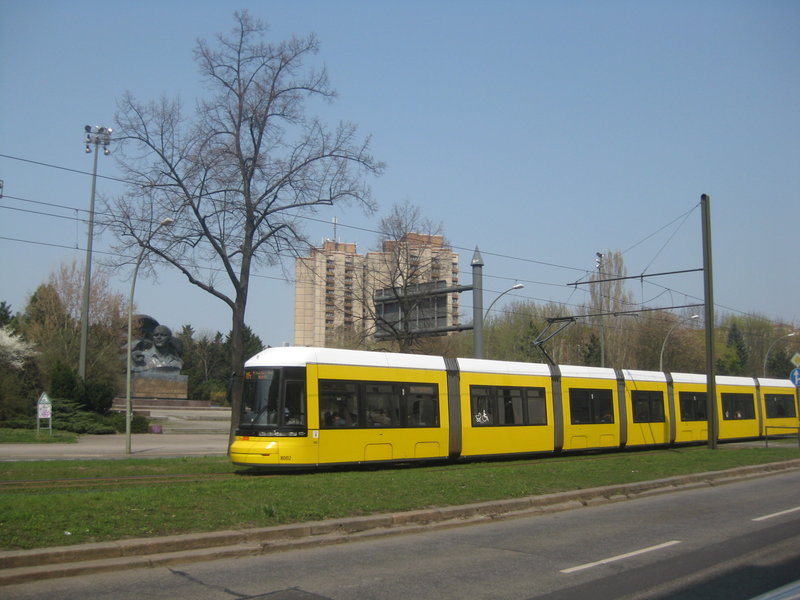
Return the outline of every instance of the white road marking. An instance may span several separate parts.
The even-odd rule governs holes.
[[[796,507],[794,508],[775,513],[767,515],[752,519],[752,521],[763,521],[772,518],[795,512],[800,511],[800,507]]]
[[[616,556],[585,564],[561,570],[560,573],[571,573],[601,565],[607,564],[613,562],[642,554],[658,550],[681,543],[679,540],[673,540],[668,542]]]

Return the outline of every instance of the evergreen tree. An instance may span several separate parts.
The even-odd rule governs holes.
[[[4,327],[7,325],[12,325],[13,330],[13,322],[15,318],[12,312],[11,307],[8,303],[4,301],[0,301],[0,327]]]
[[[601,346],[599,337],[595,333],[591,333],[589,340],[589,342],[585,348],[583,360],[585,365],[590,366],[600,366],[601,362]]]
[[[749,353],[742,335],[736,320],[732,320],[728,332],[726,348],[721,354],[717,361],[717,369],[720,375],[748,375],[747,370],[749,358]]]

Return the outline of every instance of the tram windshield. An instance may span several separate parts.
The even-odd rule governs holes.
[[[287,368],[289,369],[253,369],[245,371],[240,425],[242,429],[269,431],[276,435],[305,435],[306,419],[305,381],[302,369]]]
[[[278,426],[279,390],[279,372],[272,369],[245,371],[245,377],[243,395],[241,424],[256,425],[267,425]]]

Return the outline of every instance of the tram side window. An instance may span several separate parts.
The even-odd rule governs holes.
[[[530,388],[495,386],[472,386],[470,390],[472,427],[531,425],[547,425],[547,418],[544,388]]]
[[[740,393],[721,393],[723,414],[723,419],[728,420],[750,420],[755,419],[754,398],[752,394]]]
[[[631,396],[633,411],[633,422],[638,423],[661,423],[665,422],[664,400],[663,393],[659,391],[633,390]]]
[[[394,382],[349,381],[335,380],[319,380],[319,398],[320,420],[322,429],[347,428],[416,427],[439,427],[439,406],[438,385]]]
[[[412,427],[439,427],[438,394],[438,385],[430,384],[412,384],[404,387],[404,395],[406,399],[407,421],[407,426]]]
[[[499,405],[498,416],[498,425],[520,425],[524,423],[522,394],[522,390],[518,388],[503,388],[498,391],[498,401]]]
[[[367,426],[382,427],[393,427],[399,426],[400,421],[399,404],[400,400],[396,385],[389,383],[370,383],[365,383],[365,406],[366,410]]]
[[[494,424],[494,410],[491,392],[490,388],[481,386],[470,386],[471,394],[472,426],[486,426]]]
[[[788,394],[765,394],[766,414],[767,418],[792,418],[796,417],[796,412],[794,395]]]
[[[525,392],[528,418],[527,423],[531,425],[547,425],[547,414],[544,388],[525,388]]]
[[[319,383],[319,401],[322,428],[332,428],[355,427],[359,425],[358,417],[359,413],[357,387],[356,383],[330,380],[326,380]]]
[[[682,421],[707,421],[706,399],[707,397],[707,392],[679,392],[679,398]]]
[[[614,423],[613,400],[613,391],[606,389],[569,388],[571,421],[572,424],[601,424]]]

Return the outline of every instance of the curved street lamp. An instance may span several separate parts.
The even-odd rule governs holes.
[[[490,304],[488,308],[480,317],[481,320],[480,335],[476,335],[475,344],[475,358],[484,358],[483,353],[483,330],[482,323],[488,315],[495,303],[506,294],[512,291],[524,288],[524,284],[517,283],[515,285],[499,294]]]
[[[524,288],[524,284],[520,284],[518,283],[501,293],[489,306],[485,312],[484,316],[484,320],[488,315],[490,311],[496,302],[506,294],[512,291]]]
[[[764,359],[763,368],[763,376],[766,377],[767,363],[768,357],[770,352],[775,345],[780,341],[785,338],[795,336],[797,332],[791,332],[791,333],[781,336],[773,341],[766,351]]]
[[[667,340],[672,332],[680,325],[685,321],[697,319],[700,317],[696,314],[684,319],[680,320],[671,327],[667,333],[664,339],[660,353],[659,370],[663,372],[663,358]]]
[[[148,246],[142,244],[136,261],[131,283],[128,306],[127,352],[126,385],[126,454],[131,454],[131,430],[132,410],[131,387],[132,355],[132,314],[135,286],[139,268],[142,262]],[[170,226],[174,224],[174,219],[170,218],[166,218],[153,230],[148,239],[148,243],[162,227]]]

